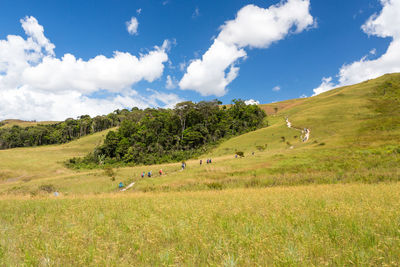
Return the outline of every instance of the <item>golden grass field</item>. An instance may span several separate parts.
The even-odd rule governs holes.
[[[179,162],[149,166],[132,166],[114,167],[115,181],[101,168],[76,170],[65,168],[64,161],[75,156],[83,156],[101,143],[107,131],[93,134],[66,144],[5,150],[0,150],[0,266],[31,265],[54,266],[151,265],[222,265],[226,266],[313,265],[357,265],[398,266],[400,259],[400,129],[385,130],[370,126],[379,123],[379,114],[367,106],[373,90],[389,80],[400,83],[400,74],[392,74],[356,85],[336,89],[314,97],[290,100],[261,106],[269,115],[267,119],[269,126],[225,141],[199,158],[187,161],[187,168],[181,172]],[[298,128],[310,128],[311,139],[305,143],[300,141],[300,131],[286,127],[286,116]],[[134,182],[133,188],[120,193],[117,186],[121,180],[125,185]],[[152,170],[153,178],[141,178],[139,173]],[[234,151],[244,151],[245,158],[235,158]],[[58,191],[60,195],[56,197],[45,187]],[[206,158],[213,158],[213,164],[205,164]],[[163,169],[164,175],[157,175],[159,169]],[[256,148],[267,145],[262,152]]]
[[[400,260],[400,183],[393,184],[355,185],[313,185],[293,187],[277,187],[265,189],[236,189],[232,190],[173,193],[131,193],[122,195],[106,194],[75,197],[39,198],[7,197],[0,200],[0,265],[55,266],[131,266],[190,265],[256,266],[320,265],[397,266]]]

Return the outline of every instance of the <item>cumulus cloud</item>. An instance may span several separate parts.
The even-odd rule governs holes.
[[[310,5],[309,0],[289,0],[265,9],[254,5],[248,5],[239,10],[234,20],[227,21],[221,26],[219,35],[214,39],[213,43],[201,58],[191,61],[179,85],[182,90],[193,90],[198,92],[204,96],[212,95],[221,96],[227,93],[226,87],[230,83],[237,77],[239,70],[237,64],[240,59],[245,59],[247,55],[245,48],[267,48],[273,43],[285,38],[288,34],[301,32],[313,25],[314,20],[309,11]]]
[[[272,91],[277,92],[281,90],[280,86],[276,86],[272,88]]]
[[[134,56],[129,53],[116,51],[111,58],[100,55],[86,61],[71,54],[66,54],[60,58],[56,57],[54,51],[55,46],[45,37],[43,28],[34,17],[26,17],[20,21],[27,36],[26,40],[20,36],[10,35],[4,40],[0,40],[0,119],[12,118],[46,120],[50,119],[59,120],[84,114],[95,115],[107,113],[119,108],[137,106],[141,108],[161,105],[170,106],[180,101],[179,97],[173,94],[164,95],[154,90],[146,97],[131,89],[132,85],[143,80],[151,82],[161,77],[164,69],[164,63],[169,60],[166,51],[170,45],[166,40],[160,48],[156,46],[145,54]],[[101,91],[106,91],[107,98],[95,98],[89,96]]]
[[[127,30],[130,35],[136,35],[137,33],[138,26],[139,24],[137,19],[135,18],[137,17],[133,17],[128,21],[126,23]]]
[[[246,105],[258,105],[261,103],[259,101],[251,99],[244,101]]]
[[[385,53],[378,58],[371,60],[365,56],[358,61],[342,66],[338,72],[338,83],[333,83],[331,77],[323,78],[321,85],[313,90],[315,95],[316,95],[337,87],[358,83],[368,79],[373,79],[387,73],[400,72],[400,0],[381,0],[382,9],[380,13],[372,15],[361,28],[367,34],[385,38],[387,37],[392,39],[390,44]],[[369,53],[374,55],[375,51],[374,49]]]
[[[322,80],[322,82],[319,87],[313,90],[315,95],[325,92],[334,88],[335,88],[336,85],[332,82],[332,77],[323,77]]]
[[[167,75],[166,83],[165,87],[168,89],[173,89],[177,87],[177,83],[178,83],[176,79],[174,78],[176,77],[172,77],[169,75]]]

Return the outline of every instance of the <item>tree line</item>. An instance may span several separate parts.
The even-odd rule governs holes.
[[[126,109],[120,110],[116,110],[108,115],[98,116],[92,118],[88,115],[83,115],[77,118],[78,119],[69,118],[62,122],[53,124],[43,125],[39,124],[34,126],[22,127],[16,125],[6,128],[0,128],[0,149],[6,149],[18,147],[41,146],[41,145],[58,144],[65,143],[86,135],[114,127],[120,125],[122,121],[132,115],[137,108],[135,108],[130,111]]]
[[[241,100],[234,100],[231,106],[221,106],[221,102],[215,100],[196,103],[189,101],[177,104],[174,109],[159,109],[132,110],[132,115],[123,120],[116,131],[111,131],[107,134],[103,144],[95,148],[93,152],[82,158],[71,158],[66,165],[73,167],[119,163],[148,164],[185,160],[205,151],[209,145],[215,144],[220,140],[257,129],[263,126],[263,120],[266,116],[265,112],[256,105],[247,105]]]

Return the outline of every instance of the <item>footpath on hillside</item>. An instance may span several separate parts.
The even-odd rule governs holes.
[[[286,123],[288,128],[294,129],[300,131],[301,131],[301,134],[302,132],[300,139],[301,137],[302,142],[307,142],[309,140],[310,136],[310,131],[311,133],[310,129],[306,128],[302,129],[301,128],[293,127],[291,122],[289,120],[287,116],[286,118]]]

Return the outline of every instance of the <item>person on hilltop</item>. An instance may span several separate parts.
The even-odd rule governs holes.
[[[150,170],[148,173],[148,177],[151,177],[152,173]]]
[[[159,170],[159,175],[161,176],[163,173],[162,169]]]
[[[145,172],[143,171],[141,175],[142,178],[146,177],[145,176]]]
[[[183,160],[181,167],[182,165],[182,170],[184,170],[186,166],[186,164]]]
[[[202,164],[202,159],[200,159],[200,167]]]
[[[118,187],[121,188],[125,187],[124,186],[123,182],[120,182]]]

